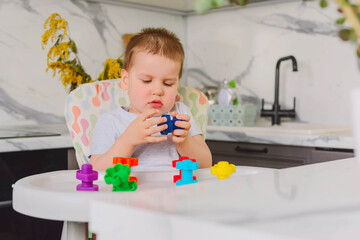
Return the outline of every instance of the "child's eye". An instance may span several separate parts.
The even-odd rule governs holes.
[[[164,85],[167,86],[172,86],[174,84],[172,83],[166,83],[165,81]]]
[[[142,81],[145,83],[150,83],[151,81],[152,80],[143,79]]]

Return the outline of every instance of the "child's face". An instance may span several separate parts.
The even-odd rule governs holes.
[[[169,112],[174,105],[178,86],[179,79],[180,63],[172,60],[160,55],[155,55],[144,52],[140,52],[136,54],[133,64],[128,71],[122,69],[122,88],[129,91],[128,92],[131,104],[130,112],[140,114],[149,109],[158,109],[160,113],[155,116],[160,116]]]

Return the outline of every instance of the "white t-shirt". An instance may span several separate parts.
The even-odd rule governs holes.
[[[131,107],[127,106],[125,107],[121,107],[111,112],[102,114],[99,118],[95,127],[90,153],[89,155],[104,154],[112,146],[119,136],[121,136],[131,122],[140,115],[128,112]],[[168,139],[166,141],[158,143],[149,143],[136,146],[132,156],[134,158],[138,158],[139,162],[138,166],[132,167],[132,171],[168,170],[172,169],[172,161],[179,159],[179,155],[174,144],[170,139],[171,134],[167,134]],[[194,136],[202,133],[201,129],[198,126],[192,115],[190,110],[184,103],[176,102],[171,112],[176,111],[180,114],[186,114],[190,116],[190,121],[191,127],[189,131],[189,136]],[[161,136],[160,132],[153,135],[154,136]]]

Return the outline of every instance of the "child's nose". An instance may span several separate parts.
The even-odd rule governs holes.
[[[161,87],[157,87],[152,89],[152,94],[155,95],[162,95],[163,93],[163,89]]]

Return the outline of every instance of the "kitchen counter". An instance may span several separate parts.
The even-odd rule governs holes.
[[[312,240],[358,239],[360,234],[359,223],[360,219],[360,168],[358,160],[353,158],[279,170],[264,171],[256,174],[231,176],[224,180],[204,181],[194,184],[177,187],[175,186],[124,193],[119,197],[115,195],[104,199],[94,201],[91,206],[90,223],[90,229],[98,234],[99,240],[108,239],[139,239],[151,237],[153,239],[275,239],[301,239]]]
[[[350,132],[343,132],[327,134],[315,134],[315,135],[292,133],[282,134],[274,132],[263,132],[259,131],[255,132],[244,131],[240,128],[219,127],[209,126],[207,128],[207,139],[210,140],[227,141],[242,142],[257,143],[274,144],[298,146],[319,147],[329,148],[352,149],[354,148],[354,141]],[[0,139],[0,152],[9,152],[31,150],[51,149],[60,148],[72,148],[72,143],[71,136],[65,124],[52,124],[54,125],[32,126],[12,126],[7,129],[15,129],[19,128],[45,132],[58,133],[61,135],[59,136],[30,137],[20,138],[12,138]],[[5,128],[4,126],[0,128]]]
[[[258,128],[256,132],[250,127],[241,128],[218,126],[207,126],[207,132],[206,139],[209,140],[256,143],[266,144],[285,145],[295,146],[312,147],[330,148],[345,149],[354,149],[354,141],[350,129],[336,132],[330,132],[312,131],[315,133],[309,134],[307,133],[311,131],[302,131],[304,132],[294,130],[294,131],[279,130],[279,131],[274,130],[270,131],[269,128]]]
[[[52,125],[32,126],[11,126],[7,127],[3,126],[0,128],[5,129],[12,130],[15,132],[17,129],[23,132],[27,130],[35,132],[39,132],[59,134],[58,136],[40,136],[32,137],[28,136],[24,137],[17,137],[0,139],[0,152],[11,152],[31,150],[55,149],[60,148],[73,148],[71,136],[65,124],[50,124]]]

